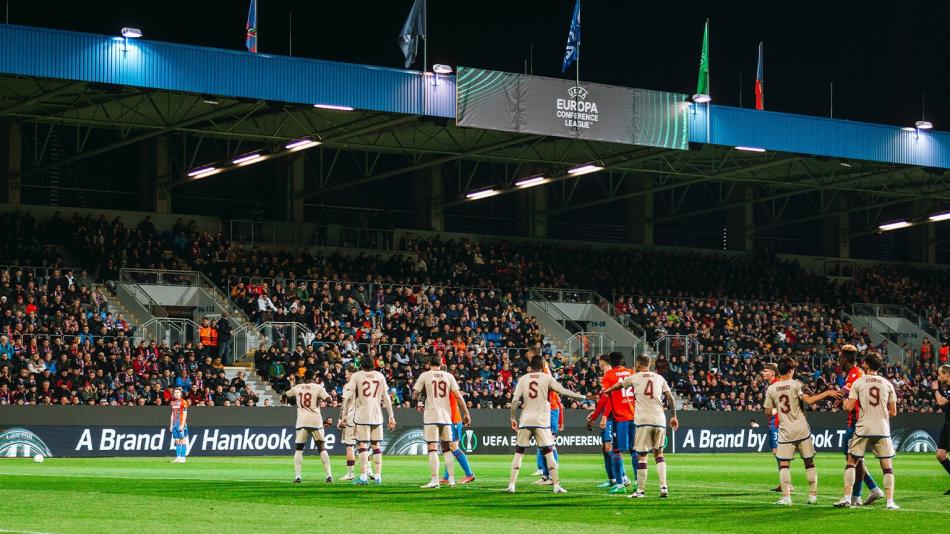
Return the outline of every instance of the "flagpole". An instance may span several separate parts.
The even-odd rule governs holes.
[[[423,36],[424,58],[423,73],[426,73],[428,68],[427,51],[427,36],[428,32],[427,19],[427,0],[423,0],[423,24],[424,32]]]
[[[258,4],[255,0],[254,6],[255,32],[255,43],[256,51],[258,52],[260,51],[259,42],[259,34],[258,27],[259,29],[258,8]]]

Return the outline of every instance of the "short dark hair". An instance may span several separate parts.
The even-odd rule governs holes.
[[[372,357],[368,355],[364,355],[360,360],[360,368],[365,371],[375,370],[375,363]]]
[[[864,362],[870,369],[874,371],[878,371],[883,365],[883,360],[879,353],[873,352],[869,352],[864,358]]]
[[[609,355],[605,353],[606,354],[601,354],[598,358],[600,361],[610,365],[610,360]]]
[[[611,365],[615,367],[619,366],[623,364],[624,358],[623,354],[617,351],[609,353],[609,361]]]
[[[785,356],[779,360],[777,365],[778,371],[780,375],[785,375],[796,368],[798,364],[796,360],[789,356]]]
[[[545,361],[543,357],[539,355],[536,355],[530,359],[529,364],[531,368],[536,371],[543,371]]]
[[[649,368],[653,360],[649,356],[645,354],[641,354],[636,357],[636,367],[644,367]]]
[[[313,370],[309,369],[305,371],[304,376],[304,380],[307,382],[311,381],[315,378],[316,374]]]
[[[432,366],[440,366],[441,368],[442,362],[442,357],[438,354],[432,354],[429,358],[429,365]]]

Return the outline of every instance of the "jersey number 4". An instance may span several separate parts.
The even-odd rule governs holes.
[[[364,397],[373,397],[377,396],[379,388],[380,382],[377,380],[370,381],[363,382],[362,393]]]

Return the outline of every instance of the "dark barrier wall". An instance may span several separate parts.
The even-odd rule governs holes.
[[[168,431],[169,411],[168,407],[22,407],[0,406],[0,456],[31,457],[37,453],[60,457],[131,456],[172,456],[173,444]],[[200,456],[269,455],[291,454],[296,409],[283,407],[265,408],[212,408],[196,407],[189,410],[190,454]],[[680,412],[680,430],[668,435],[667,452],[768,452],[767,429],[763,414],[750,412]],[[461,444],[466,453],[510,453],[514,443],[507,410],[472,410],[473,424],[465,429]],[[943,421],[943,415],[908,415],[892,419],[892,433],[898,452],[932,452]],[[425,454],[425,444],[422,438],[422,415],[413,410],[399,409],[396,413],[398,429],[387,433],[383,445],[386,454]],[[565,415],[565,429],[557,438],[560,452],[597,452],[602,444],[599,429],[586,431],[586,411],[568,411]],[[839,451],[844,445],[844,413],[815,413],[808,416],[818,451]],[[345,450],[339,443],[339,432],[333,427],[326,430],[328,448],[332,454],[342,454]],[[338,409],[324,409],[324,416],[337,420]]]

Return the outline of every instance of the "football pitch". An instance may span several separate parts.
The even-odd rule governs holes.
[[[425,490],[418,487],[429,480],[426,457],[384,457],[384,485],[360,487],[344,482],[325,484],[318,456],[304,456],[304,484],[294,485],[292,457],[190,458],[184,466],[153,458],[49,459],[40,465],[28,459],[0,459],[0,500],[6,503],[0,515],[0,532],[275,532],[314,531],[417,532],[421,531],[492,532],[773,532],[777,533],[887,531],[945,532],[950,522],[950,496],[942,495],[950,486],[950,479],[930,454],[903,454],[895,460],[897,499],[902,511],[884,511],[882,501],[861,509],[835,509],[830,505],[841,495],[843,459],[838,453],[818,455],[820,505],[805,506],[806,483],[800,460],[793,463],[794,507],[773,506],[778,494],[768,491],[778,480],[774,459],[764,454],[668,455],[671,498],[659,500],[652,462],[647,499],[636,500],[610,495],[594,487],[605,479],[601,455],[562,455],[562,483],[569,493],[555,496],[548,486],[533,486],[534,457],[527,454],[516,494],[505,493],[511,456],[470,456],[477,482],[466,486]],[[344,475],[344,459],[333,457],[335,477]],[[880,482],[879,466],[872,471]]]

